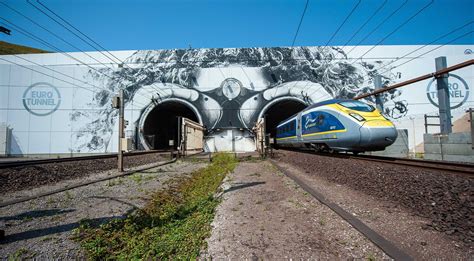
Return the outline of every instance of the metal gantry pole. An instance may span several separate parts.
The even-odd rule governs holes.
[[[469,118],[471,133],[471,141],[472,149],[474,149],[474,118],[473,116],[474,110],[473,108],[469,108],[469,110],[467,111],[469,114]]]
[[[376,75],[374,79],[374,86],[375,91],[379,90],[383,88],[382,84],[382,80],[381,75]],[[383,112],[383,102],[381,94],[376,94],[375,97],[376,104],[376,108],[381,112]]]
[[[448,134],[452,132],[450,100],[448,82],[448,74],[446,73],[436,77],[437,85],[437,91],[439,112],[440,122],[440,130],[441,134]],[[445,56],[435,58],[436,68],[436,72],[447,68],[447,61]]]
[[[122,88],[119,92],[118,100],[119,104],[118,103],[119,109],[119,129],[118,138],[119,136],[118,145],[118,170],[119,172],[123,172],[124,168],[123,167],[123,147],[122,143],[124,136],[125,138],[124,131],[124,92]]]

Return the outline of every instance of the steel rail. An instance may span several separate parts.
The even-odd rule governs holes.
[[[82,182],[71,185],[66,185],[66,186],[41,193],[31,196],[12,200],[8,201],[0,202],[0,208],[24,202],[43,197],[73,189],[108,180],[126,176],[131,175],[135,173],[165,165],[175,162],[178,158],[172,158],[174,159],[164,162],[157,163],[150,166],[145,167],[127,171],[116,175],[110,176],[89,181]]]
[[[373,161],[382,163],[407,166],[421,168],[439,170],[449,172],[454,172],[474,177],[474,164],[442,161],[428,160],[414,159],[393,157],[370,155],[360,155],[342,154],[316,153],[312,150],[292,149],[288,149],[286,148],[281,150],[283,150],[299,152],[322,156],[344,158],[350,158],[360,160]]]
[[[26,160],[18,160],[14,161],[0,162],[0,169],[18,167],[26,166],[31,165],[38,165],[43,164],[58,163],[74,161],[95,160],[100,159],[117,158],[117,154],[115,152],[110,154],[95,155],[85,156],[72,157],[60,158],[48,159]],[[135,156],[154,153],[171,153],[169,151],[152,150],[154,151],[142,151],[125,153],[124,156]]]
[[[345,210],[337,204],[330,201],[322,194],[309,185],[301,179],[297,177],[283,168],[279,166],[275,160],[270,160],[271,163],[281,172],[291,179],[296,183],[304,190],[311,195],[320,202],[328,207],[346,221],[358,231],[361,233],[372,242],[388,255],[396,260],[414,260],[411,256],[399,248],[392,242],[385,238],[381,235],[372,229],[355,216]]]
[[[471,59],[464,62],[448,67],[438,71],[420,76],[406,81],[382,88],[370,93],[360,95],[352,99],[357,100],[362,99],[367,97],[376,95],[394,89],[398,88],[434,77],[436,78],[441,76],[452,71],[460,69],[474,64],[474,59]]]
[[[449,162],[429,160],[412,159],[406,158],[390,157],[370,155],[350,155],[349,157],[351,158],[377,162],[393,164],[424,168],[462,173],[467,174],[474,175],[474,164],[468,164],[453,162]]]

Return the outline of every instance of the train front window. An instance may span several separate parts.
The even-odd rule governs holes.
[[[372,106],[359,101],[343,101],[345,102],[340,102],[339,104],[347,108],[358,111],[365,112],[371,112],[375,110],[376,109]]]

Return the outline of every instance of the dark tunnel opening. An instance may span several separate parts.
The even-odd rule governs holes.
[[[174,140],[174,144],[173,148],[177,149],[178,129],[178,117],[184,117],[196,122],[199,122],[197,115],[189,107],[182,103],[173,101],[165,102],[158,105],[150,112],[145,120],[143,128],[143,134],[146,141],[151,149],[172,149],[169,145],[169,140]]]
[[[265,118],[265,129],[267,133],[270,133],[271,137],[276,137],[276,128],[279,123],[284,120],[297,113],[307,107],[304,103],[296,100],[282,100],[271,105],[264,114]]]

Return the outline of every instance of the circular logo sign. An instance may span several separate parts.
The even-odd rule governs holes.
[[[449,108],[453,109],[457,108],[461,106],[465,103],[469,96],[469,88],[467,84],[464,79],[457,75],[449,74],[448,83],[448,90],[451,107]],[[426,93],[429,100],[434,106],[438,107],[438,98],[437,85],[436,78],[434,78],[429,82]]]
[[[23,95],[23,104],[26,110],[33,114],[37,116],[45,116],[51,114],[59,108],[61,101],[61,96],[57,88],[48,83],[40,82],[32,85],[26,89]]]

